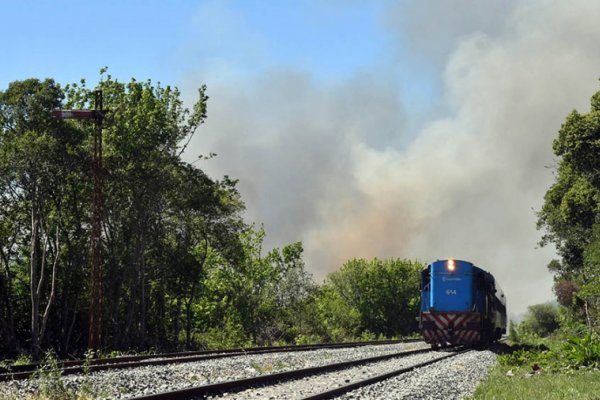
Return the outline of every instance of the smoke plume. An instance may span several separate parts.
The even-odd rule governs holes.
[[[293,241],[303,241],[308,269],[319,279],[354,257],[402,257],[427,261],[449,257],[464,258],[493,273],[504,288],[513,314],[524,312],[527,305],[551,300],[552,278],[545,267],[554,255],[552,248],[536,248],[541,235],[534,226],[545,192],[553,181],[551,143],[566,115],[574,108],[586,111],[600,75],[600,24],[600,7],[593,2],[525,1],[474,2],[465,0],[456,4],[429,1],[391,6],[380,24],[405,52],[423,66],[436,82],[436,112],[416,125],[411,119],[410,93],[403,89],[409,77],[397,77],[402,57],[393,57],[340,82],[322,82],[311,73],[287,65],[261,66],[249,74],[237,73],[235,62],[215,58],[186,76],[184,87],[192,88],[207,82],[210,98],[207,123],[198,134],[188,154],[189,158],[214,151],[220,156],[200,166],[216,177],[225,174],[240,179],[240,188],[251,219],[265,224],[270,245],[280,246]]]

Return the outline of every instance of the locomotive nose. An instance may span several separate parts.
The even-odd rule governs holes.
[[[451,339],[454,338],[454,332],[455,334],[454,327],[454,321],[449,321],[447,327],[447,332],[449,336]]]

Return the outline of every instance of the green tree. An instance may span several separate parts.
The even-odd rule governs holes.
[[[199,88],[199,98],[190,111],[184,107],[178,90],[169,86],[163,87],[150,81],[121,83],[106,75],[98,86],[103,91],[105,107],[111,111],[104,133],[106,211],[104,222],[104,242],[106,249],[105,276],[121,278],[105,280],[106,305],[109,345],[118,348],[161,346],[167,338],[178,340],[182,325],[186,334],[186,345],[191,345],[193,305],[198,293],[205,263],[210,250],[221,251],[224,258],[229,259],[239,253],[237,234],[243,226],[239,213],[244,209],[233,180],[214,181],[197,168],[182,161],[180,157],[194,133],[206,117],[206,87]],[[67,89],[67,106],[78,108],[88,107],[93,93],[83,85],[70,85]]]
[[[202,322],[203,340],[207,346],[214,347],[252,343],[262,344],[278,342],[293,342],[299,336],[309,336],[313,334],[314,322],[311,315],[316,289],[311,277],[306,271],[302,257],[303,250],[301,243],[295,243],[285,246],[281,249],[275,248],[264,256],[262,251],[265,234],[264,228],[250,227],[241,236],[243,256],[240,260],[229,261],[219,257],[212,257],[208,265],[204,291],[199,307],[203,314]]]
[[[545,337],[551,334],[559,328],[559,319],[558,308],[551,304],[540,304],[529,306],[525,319],[519,326],[519,330],[522,331],[534,334],[541,337]]]
[[[422,264],[414,261],[397,259],[385,260],[374,259],[370,261],[357,259],[345,263],[339,271],[329,274],[325,283],[323,292],[324,296],[323,302],[333,302],[322,309],[330,311],[336,309],[346,314],[348,308],[352,310],[348,315],[358,315],[359,323],[358,332],[368,331],[374,334],[387,336],[404,335],[414,332],[416,328],[416,318],[418,314],[419,300],[419,287],[420,271],[424,268]],[[351,328],[352,324],[343,314],[334,318]],[[357,333],[352,329],[346,333],[350,335]],[[332,316],[323,317],[331,321]]]
[[[211,179],[198,168],[181,160],[181,155],[196,130],[207,117],[205,87],[199,88],[199,98],[190,111],[184,107],[178,89],[134,80],[124,85],[104,73],[97,88],[103,90],[105,107],[110,110],[105,122],[103,147],[105,159],[103,175],[105,199],[102,225],[104,314],[103,335],[105,345],[112,349],[176,347],[180,342],[180,332],[185,332],[184,344],[191,344],[206,265],[215,258],[231,264],[240,263],[245,258],[239,234],[246,228],[240,214],[244,207],[234,181],[225,176],[221,181]],[[91,212],[91,152],[94,128],[88,121],[59,121],[50,116],[53,108],[93,108],[93,91],[87,88],[84,81],[61,88],[55,81],[31,79],[12,83],[0,96],[0,353],[10,353],[29,344],[36,359],[43,347],[53,347],[63,354],[84,350],[86,346]]]
[[[273,292],[275,308],[275,314],[271,328],[264,333],[268,341],[282,340],[289,343],[297,341],[298,337],[317,336],[318,332],[315,329],[314,305],[317,293],[317,287],[312,278],[305,268],[302,243],[298,242],[284,246],[281,250],[276,248],[269,252],[267,259],[274,266],[278,276]]]
[[[359,336],[361,332],[361,313],[354,307],[350,303],[335,286],[326,282],[319,290],[319,294],[317,300],[317,310],[319,314],[318,320],[321,325],[320,334],[325,340],[337,342],[353,339]]]
[[[584,265],[580,280],[581,284],[581,289],[578,293],[578,297],[583,301],[583,306],[587,325],[598,330],[600,323],[600,223],[593,226],[590,242],[586,247],[584,251]]]
[[[538,214],[538,228],[546,230],[541,241],[542,246],[552,242],[556,247],[561,260],[549,263],[549,268],[555,275],[555,292],[559,297],[559,301],[574,310],[579,309],[581,317],[587,316],[588,324],[592,322],[590,317],[597,305],[596,301],[589,302],[596,296],[593,285],[595,273],[599,266],[594,249],[598,247],[594,232],[596,224],[600,223],[600,138],[600,91],[591,98],[591,110],[584,114],[574,111],[567,117],[553,143],[554,154],[559,157],[556,181],[545,194],[543,207]],[[578,294],[582,287],[586,288],[584,293]]]
[[[3,205],[0,217],[3,226],[2,245],[2,256],[5,278],[1,284],[7,312],[7,328],[9,336],[15,333],[13,316],[11,314],[13,298],[12,281],[15,276],[27,277],[30,302],[30,333],[32,357],[37,360],[40,354],[41,344],[45,336],[50,314],[56,299],[59,277],[58,264],[69,244],[63,245],[66,208],[69,196],[75,188],[70,190],[67,183],[75,176],[81,176],[81,171],[77,166],[77,161],[81,156],[78,147],[82,138],[77,132],[52,118],[50,110],[60,106],[64,95],[62,89],[52,80],[41,81],[34,79],[11,83],[6,91],[0,93],[0,181]],[[14,337],[9,337],[8,342],[14,342]],[[26,272],[25,265],[30,266]]]

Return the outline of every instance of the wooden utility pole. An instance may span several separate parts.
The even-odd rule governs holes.
[[[89,315],[89,325],[88,348],[98,351],[101,347],[102,288],[102,263],[101,240],[101,227],[103,207],[102,175],[103,171],[102,154],[102,128],[104,116],[102,91],[98,90],[94,92],[95,100],[94,110],[54,110],[52,113],[55,118],[61,119],[94,120],[95,122],[92,167],[93,184],[92,207],[91,256],[91,285]]]

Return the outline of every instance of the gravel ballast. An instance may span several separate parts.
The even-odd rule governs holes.
[[[473,393],[478,384],[496,360],[496,355],[490,351],[471,351],[456,356],[385,381],[364,387],[339,397],[343,399],[461,399]],[[300,399],[358,381],[431,360],[443,357],[452,353],[440,352],[431,352],[364,365],[338,371],[281,383],[276,385],[249,389],[243,391],[211,397],[215,399]]]
[[[447,353],[433,352],[419,354],[373,363],[367,364],[332,372],[307,377],[297,380],[288,381],[275,385],[257,388],[248,389],[240,392],[211,397],[215,399],[300,399],[323,392],[353,382],[362,380],[398,369],[410,366],[446,356]]]
[[[334,362],[347,361],[427,347],[423,342],[417,343],[402,343],[398,344],[334,349],[326,349],[304,352],[278,353],[238,356],[227,358],[161,366],[149,366],[131,369],[93,372],[87,375],[68,375],[59,378],[64,386],[76,393],[85,386],[100,399],[124,399],[149,394],[220,382],[297,369],[330,364]],[[4,382],[0,383],[0,396],[11,396],[15,398],[23,398],[32,393],[51,378],[43,378]]]
[[[394,378],[359,389],[340,397],[342,399],[409,399],[413,400],[438,399],[448,400],[461,399],[472,394],[479,383],[486,376],[488,369],[496,364],[496,354],[489,350],[481,351],[474,350],[413,371]]]

